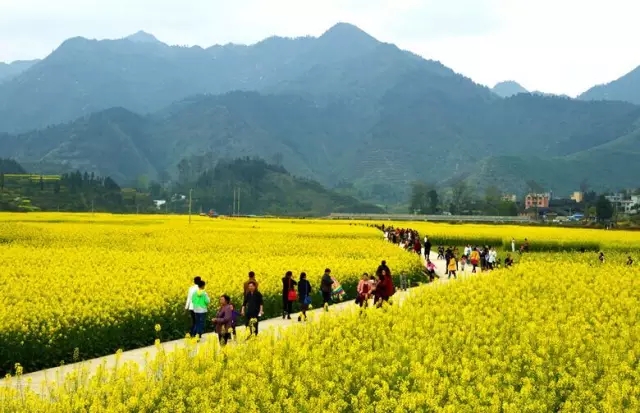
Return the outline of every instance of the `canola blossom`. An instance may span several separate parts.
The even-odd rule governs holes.
[[[29,371],[113,353],[117,350],[151,345],[156,337],[165,340],[183,337],[188,330],[188,317],[184,310],[187,289],[197,274],[207,282],[207,290],[212,298],[228,293],[235,303],[241,303],[243,284],[250,270],[255,271],[265,300],[265,314],[273,316],[281,311],[282,277],[288,269],[297,277],[304,270],[315,289],[314,304],[319,305],[318,284],[325,268],[329,267],[346,288],[353,288],[363,271],[373,272],[383,257],[398,271],[417,273],[421,260],[381,241],[380,232],[373,228],[341,222],[273,219],[212,219],[195,216],[190,225],[186,217],[164,216],[127,216],[78,214],[2,214],[0,220],[0,371],[2,375],[13,370],[15,362]],[[162,326],[162,331],[154,331],[157,324]]]
[[[26,390],[0,390],[0,400],[5,411],[18,412],[177,412],[200,411],[223,412],[474,412],[640,412],[640,270],[619,264],[595,266],[582,262],[562,262],[561,270],[543,266],[530,257],[515,267],[472,276],[458,282],[415,288],[403,304],[345,312],[281,332],[277,340],[265,335],[241,345],[230,345],[220,350],[217,343],[189,344],[186,349],[162,353],[143,370],[131,363],[112,370],[103,369],[90,379],[79,370],[67,379],[66,387],[50,387],[43,398]],[[545,263],[554,263],[553,257],[548,257]]]

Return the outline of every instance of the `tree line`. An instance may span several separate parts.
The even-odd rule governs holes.
[[[496,185],[488,185],[480,195],[464,180],[458,180],[449,187],[438,190],[435,185],[420,181],[412,182],[408,209],[410,213],[425,215],[436,215],[446,213],[457,215],[517,216],[520,212],[526,212],[524,202],[519,203],[505,196]],[[595,219],[602,222],[613,220],[615,213],[615,207],[605,196],[589,189],[584,182],[580,187],[583,197],[580,202],[566,199],[551,200],[549,208],[543,212],[561,212],[564,216],[573,213],[583,213],[586,218]],[[528,181],[527,185],[528,191],[532,193],[544,193],[544,189],[534,181]]]

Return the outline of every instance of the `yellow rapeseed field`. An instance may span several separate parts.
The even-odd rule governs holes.
[[[440,286],[416,288],[401,306],[343,312],[281,333],[276,341],[267,334],[242,345],[230,345],[222,349],[212,340],[169,353],[162,352],[142,370],[133,364],[102,370],[88,379],[81,369],[74,372],[62,387],[51,387],[42,398],[24,387],[0,389],[0,412],[246,412],[529,412],[640,411],[640,270],[624,264],[627,254],[636,255],[640,248],[640,233],[511,226],[434,224],[400,222],[394,225],[416,229],[442,244],[508,244],[513,236],[519,243],[528,238],[533,251],[547,251],[522,255],[514,268],[494,271]],[[418,271],[419,258],[383,241],[380,233],[365,222],[261,219],[218,219],[165,216],[122,216],[79,214],[0,214],[0,370],[9,371],[19,362],[17,381],[23,372],[77,358],[87,358],[184,334],[187,320],[183,310],[186,291],[194,275],[202,275],[212,296],[229,292],[237,302],[248,270],[255,270],[271,314],[280,310],[280,279],[285,271],[306,271],[315,287],[325,266],[349,287],[363,271],[372,272],[382,258],[388,261],[396,273]],[[603,249],[608,257],[603,265],[592,251]],[[586,253],[566,252],[586,247]]]
[[[216,343],[201,344],[196,354],[193,343],[186,349],[160,355],[142,372],[134,364],[99,373],[91,379],[83,379],[81,370],[69,378],[65,388],[54,388],[43,398],[23,390],[0,390],[1,411],[18,412],[226,412],[470,412],[640,412],[640,273],[636,267],[608,263],[597,267],[584,263],[557,261],[549,254],[543,261],[527,258],[513,268],[475,276],[435,288],[419,287],[402,305],[342,313],[282,333],[277,341],[266,335],[244,345],[228,346],[220,350]]]
[[[384,242],[376,229],[344,222],[238,219],[212,219],[196,216],[189,225],[187,217],[153,216],[123,216],[80,214],[1,214],[0,220],[0,373],[10,371],[17,361],[28,371],[57,365],[62,361],[72,361],[73,355],[85,359],[115,352],[118,348],[131,348],[152,344],[155,337],[154,324],[162,324],[161,339],[183,337],[188,328],[188,318],[183,310],[186,293],[195,275],[200,275],[207,283],[207,289],[212,297],[227,293],[237,302],[241,299],[242,285],[251,269],[255,272],[266,300],[265,309],[267,315],[274,315],[281,310],[281,278],[288,269],[297,276],[304,270],[315,289],[326,266],[349,289],[363,272],[375,270],[381,259],[386,259],[394,270],[409,273],[419,271],[420,260]]]

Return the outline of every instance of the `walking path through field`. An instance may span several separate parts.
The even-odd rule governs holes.
[[[10,385],[15,387],[28,385],[32,390],[38,393],[43,392],[48,385],[57,383],[62,384],[66,376],[74,370],[82,368],[90,375],[96,372],[99,366],[103,365],[108,369],[116,367],[116,362],[119,366],[132,361],[144,369],[146,360],[153,360],[157,354],[158,348],[151,346],[125,351],[118,356],[114,354],[81,362],[25,374],[18,381],[15,377],[9,380],[0,380],[0,386]],[[294,315],[291,320],[286,320],[279,317],[260,321],[260,335],[269,334],[277,334],[283,329],[291,326],[304,324],[297,321],[297,315]],[[330,306],[327,313],[321,308],[308,311],[311,323],[319,318],[339,312],[349,308],[355,309],[354,299]],[[441,279],[427,286],[435,286],[449,280],[443,275],[446,267],[445,261],[436,259],[438,254],[432,252],[429,257],[436,266],[436,273]],[[164,342],[161,347],[166,351],[174,351],[185,346],[185,339]],[[412,290],[404,291],[397,290],[394,296],[394,303],[400,304],[410,294]],[[216,333],[208,333],[203,336],[203,341],[218,340]],[[244,334],[244,326],[238,326],[238,336]],[[470,272],[468,267],[466,273]],[[422,258],[424,264],[424,256]]]

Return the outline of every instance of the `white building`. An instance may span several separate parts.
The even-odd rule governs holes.
[[[618,194],[608,195],[605,196],[605,198],[613,204],[620,204],[623,200],[624,202],[624,195],[619,193]]]
[[[630,199],[625,199],[623,194],[606,195],[605,198],[610,201],[619,213],[632,214],[638,212],[640,209],[640,196],[636,195],[631,196]]]

